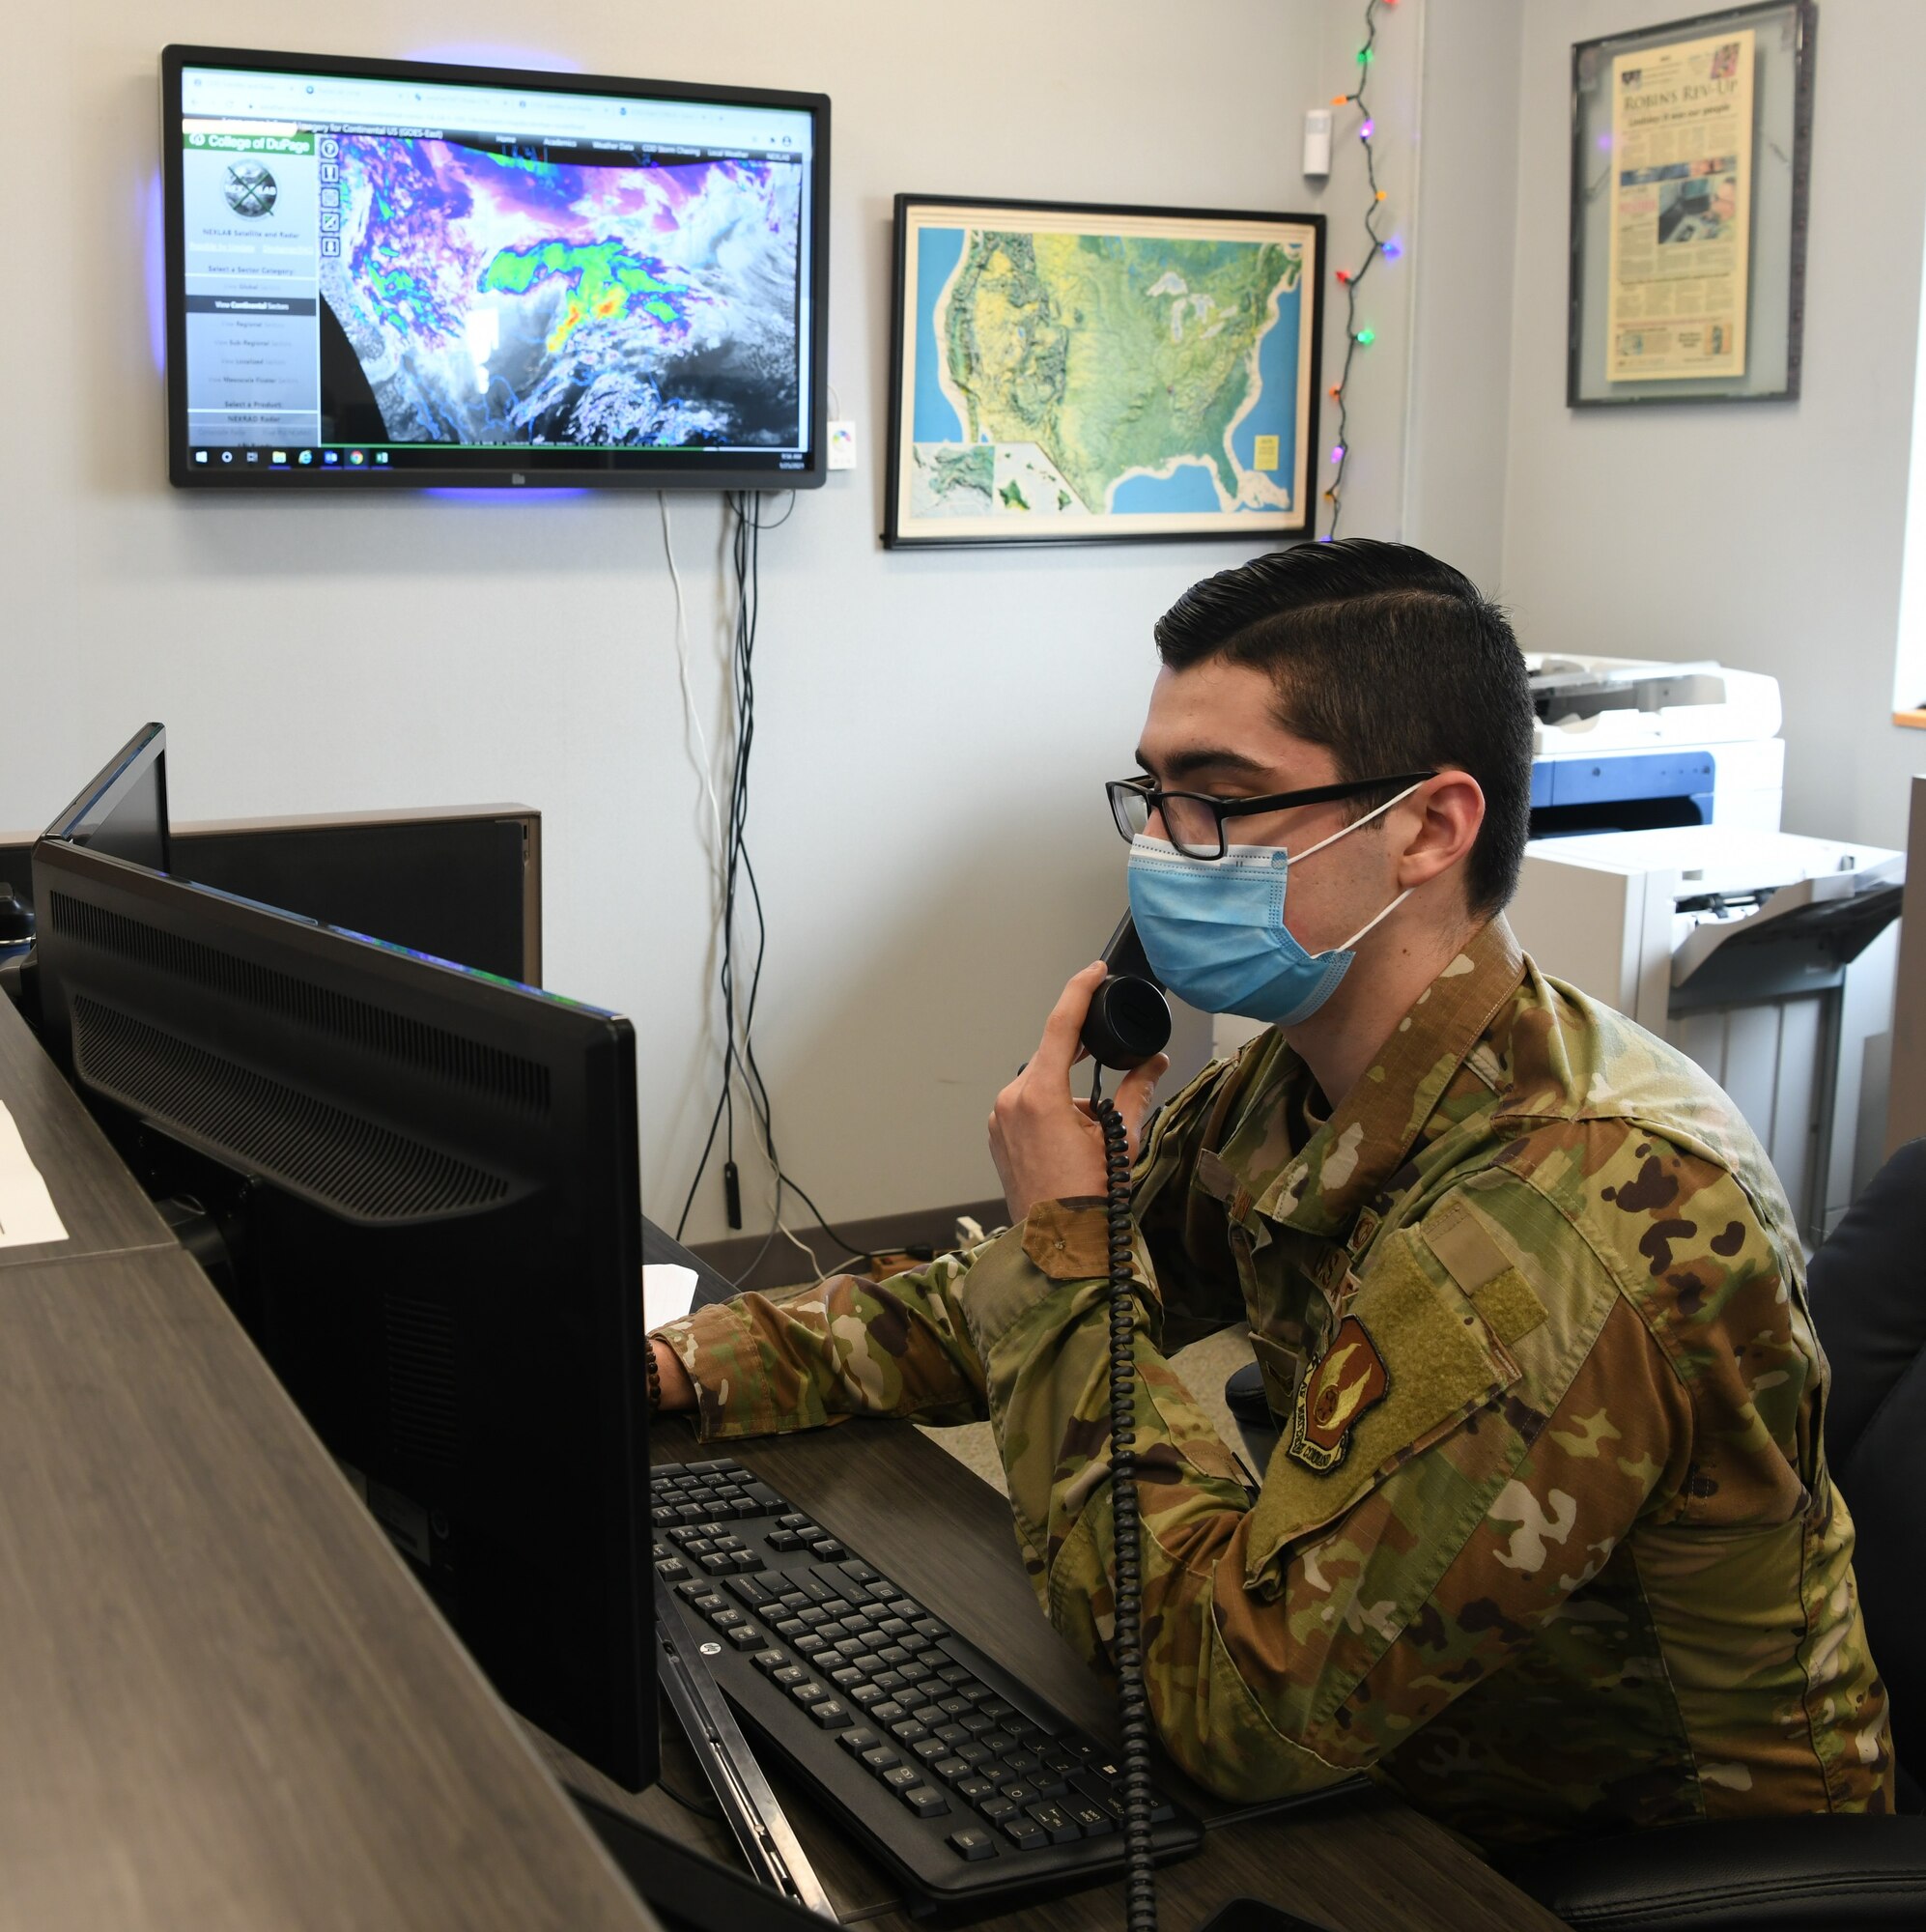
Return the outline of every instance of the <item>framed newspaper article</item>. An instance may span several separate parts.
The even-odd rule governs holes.
[[[1308,535],[1314,528],[1324,224],[1321,216],[897,195],[890,435],[883,542],[892,548]]]
[[[1817,0],[1768,0],[1573,45],[1568,404],[1572,407],[1676,401],[1792,399],[1799,396]]]

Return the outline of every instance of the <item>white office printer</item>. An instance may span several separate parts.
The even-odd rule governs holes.
[[[1765,674],[1734,670],[1713,662],[1675,664],[1617,658],[1526,653],[1536,718],[1532,797],[1534,836],[1715,823],[1769,832],[1779,828],[1783,785],[1782,708],[1777,681]]]
[[[1715,823],[1533,840],[1509,917],[1522,946],[1544,971],[1576,985],[1679,1047],[1723,1086],[1772,1159],[1804,1239],[1815,1245],[1827,1235],[1882,1157],[1904,853]]]

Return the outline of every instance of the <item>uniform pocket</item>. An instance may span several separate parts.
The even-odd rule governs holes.
[[[1272,1594],[1281,1579],[1280,1551],[1343,1516],[1380,1481],[1466,1420],[1518,1378],[1520,1370],[1467,1294],[1425,1252],[1418,1235],[1408,1232],[1382,1242],[1326,1355],[1333,1363],[1324,1415],[1294,1412],[1278,1452],[1271,1460],[1253,1518],[1247,1548],[1247,1580],[1263,1594]],[[1306,1411],[1325,1392],[1317,1377],[1320,1364],[1306,1369],[1294,1411]],[[1361,1331],[1382,1372],[1381,1382],[1356,1358],[1356,1330]],[[1336,1441],[1327,1425],[1345,1414],[1346,1403],[1358,1404],[1355,1418]],[[1289,1452],[1294,1446],[1322,1466],[1314,1466]],[[1340,1346],[1355,1351],[1344,1363],[1334,1360]]]

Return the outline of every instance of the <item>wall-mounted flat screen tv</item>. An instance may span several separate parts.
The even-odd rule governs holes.
[[[824,479],[829,101],[817,94],[172,45],[162,55],[170,478],[179,486],[273,489],[620,484],[752,490],[816,485]]]

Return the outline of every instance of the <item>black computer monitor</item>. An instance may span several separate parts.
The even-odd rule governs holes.
[[[646,1402],[641,1394],[638,1157],[633,1030],[621,1017],[182,880],[121,855],[117,812],[96,810],[35,845],[42,1040],[153,1194],[200,1209],[199,1252],[216,1248],[232,1300],[278,1376],[508,1703],[627,1787],[651,1780],[656,1761],[647,1525]],[[114,792],[143,813],[157,791],[161,735],[145,736],[83,801]]]

